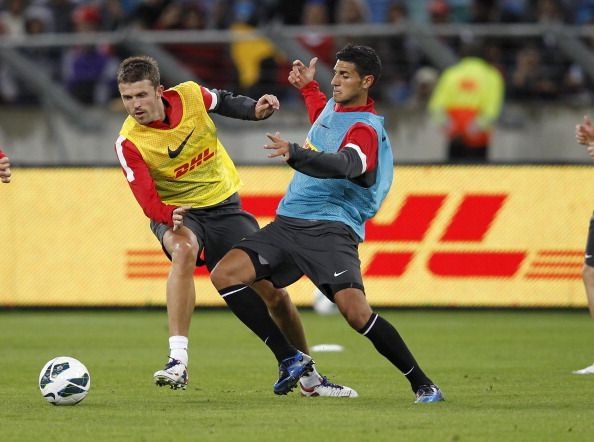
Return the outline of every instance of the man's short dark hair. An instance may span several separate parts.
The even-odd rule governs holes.
[[[348,44],[336,53],[337,60],[354,63],[355,69],[361,77],[368,75],[372,75],[374,79],[372,86],[376,84],[380,77],[382,68],[381,60],[373,48],[367,46]]]
[[[143,55],[130,57],[123,60],[119,66],[117,74],[117,80],[118,84],[125,83],[134,83],[139,81],[148,80],[151,82],[152,86],[156,88],[160,85],[160,73],[157,61],[153,57]]]

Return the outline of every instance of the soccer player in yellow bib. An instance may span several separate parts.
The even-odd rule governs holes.
[[[280,107],[277,96],[266,94],[256,100],[221,90],[209,89],[194,82],[186,82],[166,90],[161,84],[158,64],[152,57],[136,56],[124,60],[118,69],[117,80],[123,104],[128,114],[115,145],[117,155],[131,190],[150,222],[152,229],[172,263],[166,287],[170,354],[165,367],[154,374],[155,384],[185,389],[188,382],[188,335],[196,297],[193,275],[196,265],[205,265],[210,271],[232,246],[250,233],[260,229],[253,215],[242,210],[238,190],[241,184],[237,170],[217,136],[217,130],[208,113],[213,112],[227,117],[246,120],[264,120]],[[247,308],[256,316],[264,318],[271,316],[294,347],[295,354],[309,352],[303,328],[297,310],[284,289],[275,289],[269,281],[260,281],[240,295],[224,298],[233,312]],[[351,388],[330,383],[313,368],[310,374],[302,378],[302,387],[315,392],[317,396],[354,397],[358,394]],[[268,344],[285,337],[258,335]],[[285,356],[275,354],[278,360]]]

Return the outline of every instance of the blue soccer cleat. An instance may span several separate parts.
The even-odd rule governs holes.
[[[284,360],[283,360],[279,366],[279,379],[274,385],[274,393],[278,395],[285,395],[291,391],[297,384],[302,376],[312,371],[314,362],[311,357],[299,351],[295,355]]]
[[[423,385],[419,387],[416,393],[416,398],[415,403],[425,403],[440,402],[445,400],[441,391],[438,386],[432,384],[430,385]]]

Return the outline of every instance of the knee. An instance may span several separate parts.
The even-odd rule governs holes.
[[[353,329],[357,331],[363,328],[369,320],[371,316],[372,312],[370,308],[363,308],[362,306],[354,304],[343,303],[338,305],[339,310],[344,318]]]
[[[585,263],[582,269],[582,276],[583,280],[586,285],[594,285],[594,267],[592,267],[586,264]]]
[[[269,310],[274,311],[282,310],[286,310],[292,302],[288,293],[285,289],[278,289],[271,286],[267,289],[263,290],[259,290],[259,291]]]
[[[175,242],[171,253],[172,263],[175,266],[186,268],[192,268],[192,269],[196,266],[196,262],[199,248],[197,243],[192,241],[188,239],[185,239]]]
[[[359,331],[365,326],[369,319],[372,313],[367,314],[367,312],[356,311],[356,312],[341,313],[348,323],[354,330]]]
[[[219,261],[210,274],[211,283],[218,289],[222,289],[237,284],[243,283],[240,273],[236,264],[232,260],[228,260],[225,256],[221,261]]]
[[[211,272],[210,277],[212,283],[217,289],[221,289],[226,287],[230,285],[227,281],[229,280],[229,276],[230,272],[229,272],[227,267],[223,262],[219,262]]]
[[[335,294],[334,299],[337,306],[342,315],[352,328],[358,331],[365,326],[372,314],[372,310],[367,301],[363,292],[357,289],[346,289]]]

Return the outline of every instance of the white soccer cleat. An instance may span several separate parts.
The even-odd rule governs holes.
[[[156,385],[160,387],[167,385],[172,389],[186,389],[188,382],[188,373],[186,365],[179,360],[171,358],[164,368],[154,373],[154,380]]]
[[[339,385],[329,382],[327,378],[323,375],[321,383],[311,388],[305,388],[300,382],[300,387],[301,395],[305,397],[344,397],[353,398],[358,397],[358,393],[353,389],[349,387]]]
[[[594,364],[579,370],[573,371],[573,374],[594,374]]]

